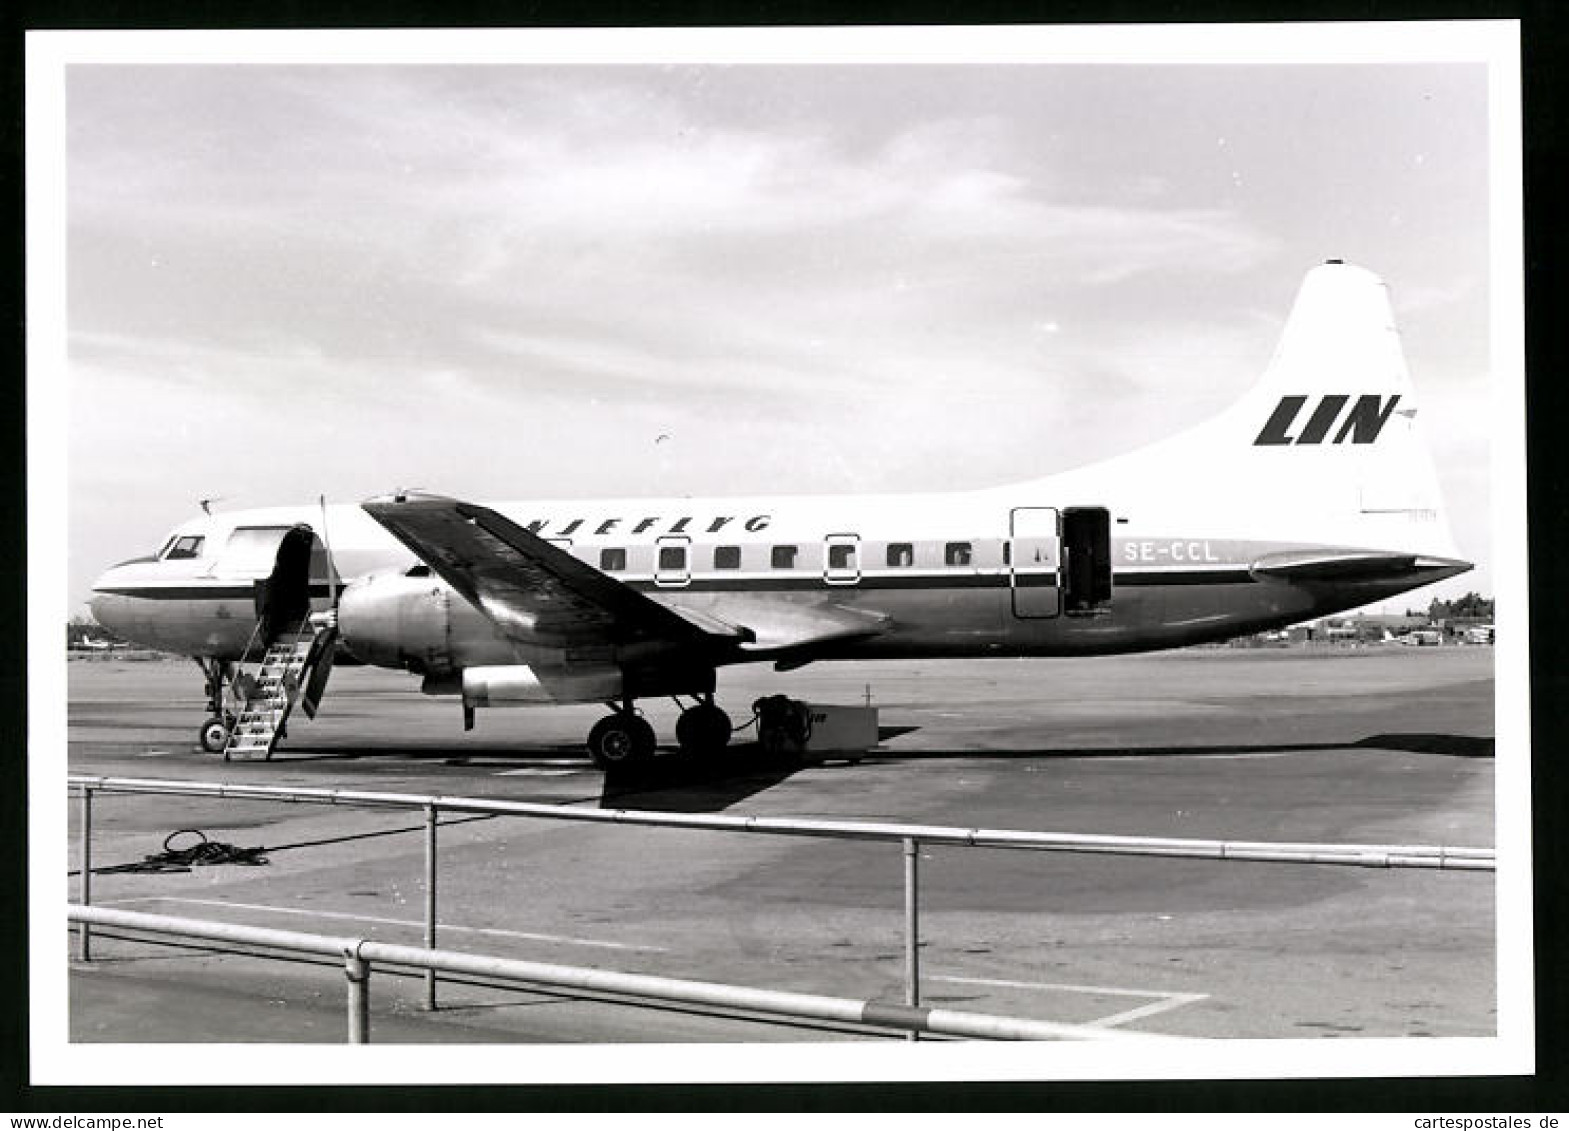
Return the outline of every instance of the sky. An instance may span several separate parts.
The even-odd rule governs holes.
[[[364,497],[407,486],[470,498],[909,491],[980,487],[1067,469],[1159,438],[1225,408],[1262,373],[1304,273],[1328,257],[1367,266],[1388,283],[1459,547],[1479,568],[1431,592],[1491,591],[1488,76],[1482,64],[420,65],[257,64],[72,64],[65,79],[68,612],[80,612],[94,577],[109,564],[150,551],[207,496],[224,508]]]

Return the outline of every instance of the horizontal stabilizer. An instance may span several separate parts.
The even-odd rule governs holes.
[[[1451,575],[1467,568],[1467,564],[1453,560],[1399,552],[1346,550],[1283,551],[1261,557],[1252,564],[1251,572],[1256,578],[1296,581],[1341,581],[1382,579],[1404,575],[1431,572]]]

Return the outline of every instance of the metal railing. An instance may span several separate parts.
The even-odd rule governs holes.
[[[1268,842],[1127,836],[845,821],[711,815],[618,809],[586,809],[567,806],[438,795],[413,795],[374,791],[80,775],[70,775],[68,782],[81,799],[79,904],[91,905],[92,807],[94,793],[158,794],[423,811],[425,818],[425,949],[433,952],[437,945],[438,824],[441,813],[499,816],[771,835],[866,840],[900,844],[904,859],[905,1008],[917,1009],[920,1003],[919,938],[919,850],[924,846],[979,847],[1046,851],[1367,867],[1495,871],[1495,850],[1476,847]],[[426,965],[425,1009],[436,1009],[436,967]],[[79,959],[90,960],[90,918],[79,919]]]
[[[373,964],[410,967],[522,984],[738,1010],[795,1020],[816,1021],[974,1039],[1157,1041],[1170,1039],[1151,1034],[955,1010],[914,1008],[897,1004],[525,961],[461,952],[377,942],[360,938],[303,933],[71,904],[68,919],[81,924],[212,942],[224,942],[342,959],[347,990],[348,1043],[368,1043],[370,1031],[369,989]]]

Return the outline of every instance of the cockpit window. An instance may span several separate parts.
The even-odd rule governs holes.
[[[163,560],[191,559],[200,558],[205,540],[203,536],[182,536],[172,539],[163,556]]]

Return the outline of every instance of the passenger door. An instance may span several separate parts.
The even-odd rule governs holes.
[[[690,538],[680,535],[661,536],[656,541],[655,582],[658,587],[684,587],[690,582]]]
[[[859,537],[855,534],[832,534],[825,537],[824,558],[824,580],[831,585],[853,585],[859,582],[861,575]]]
[[[1019,507],[1010,511],[1010,539],[1007,550],[1013,614],[1026,620],[1059,616],[1061,606],[1058,566],[1060,551],[1057,508]]]

